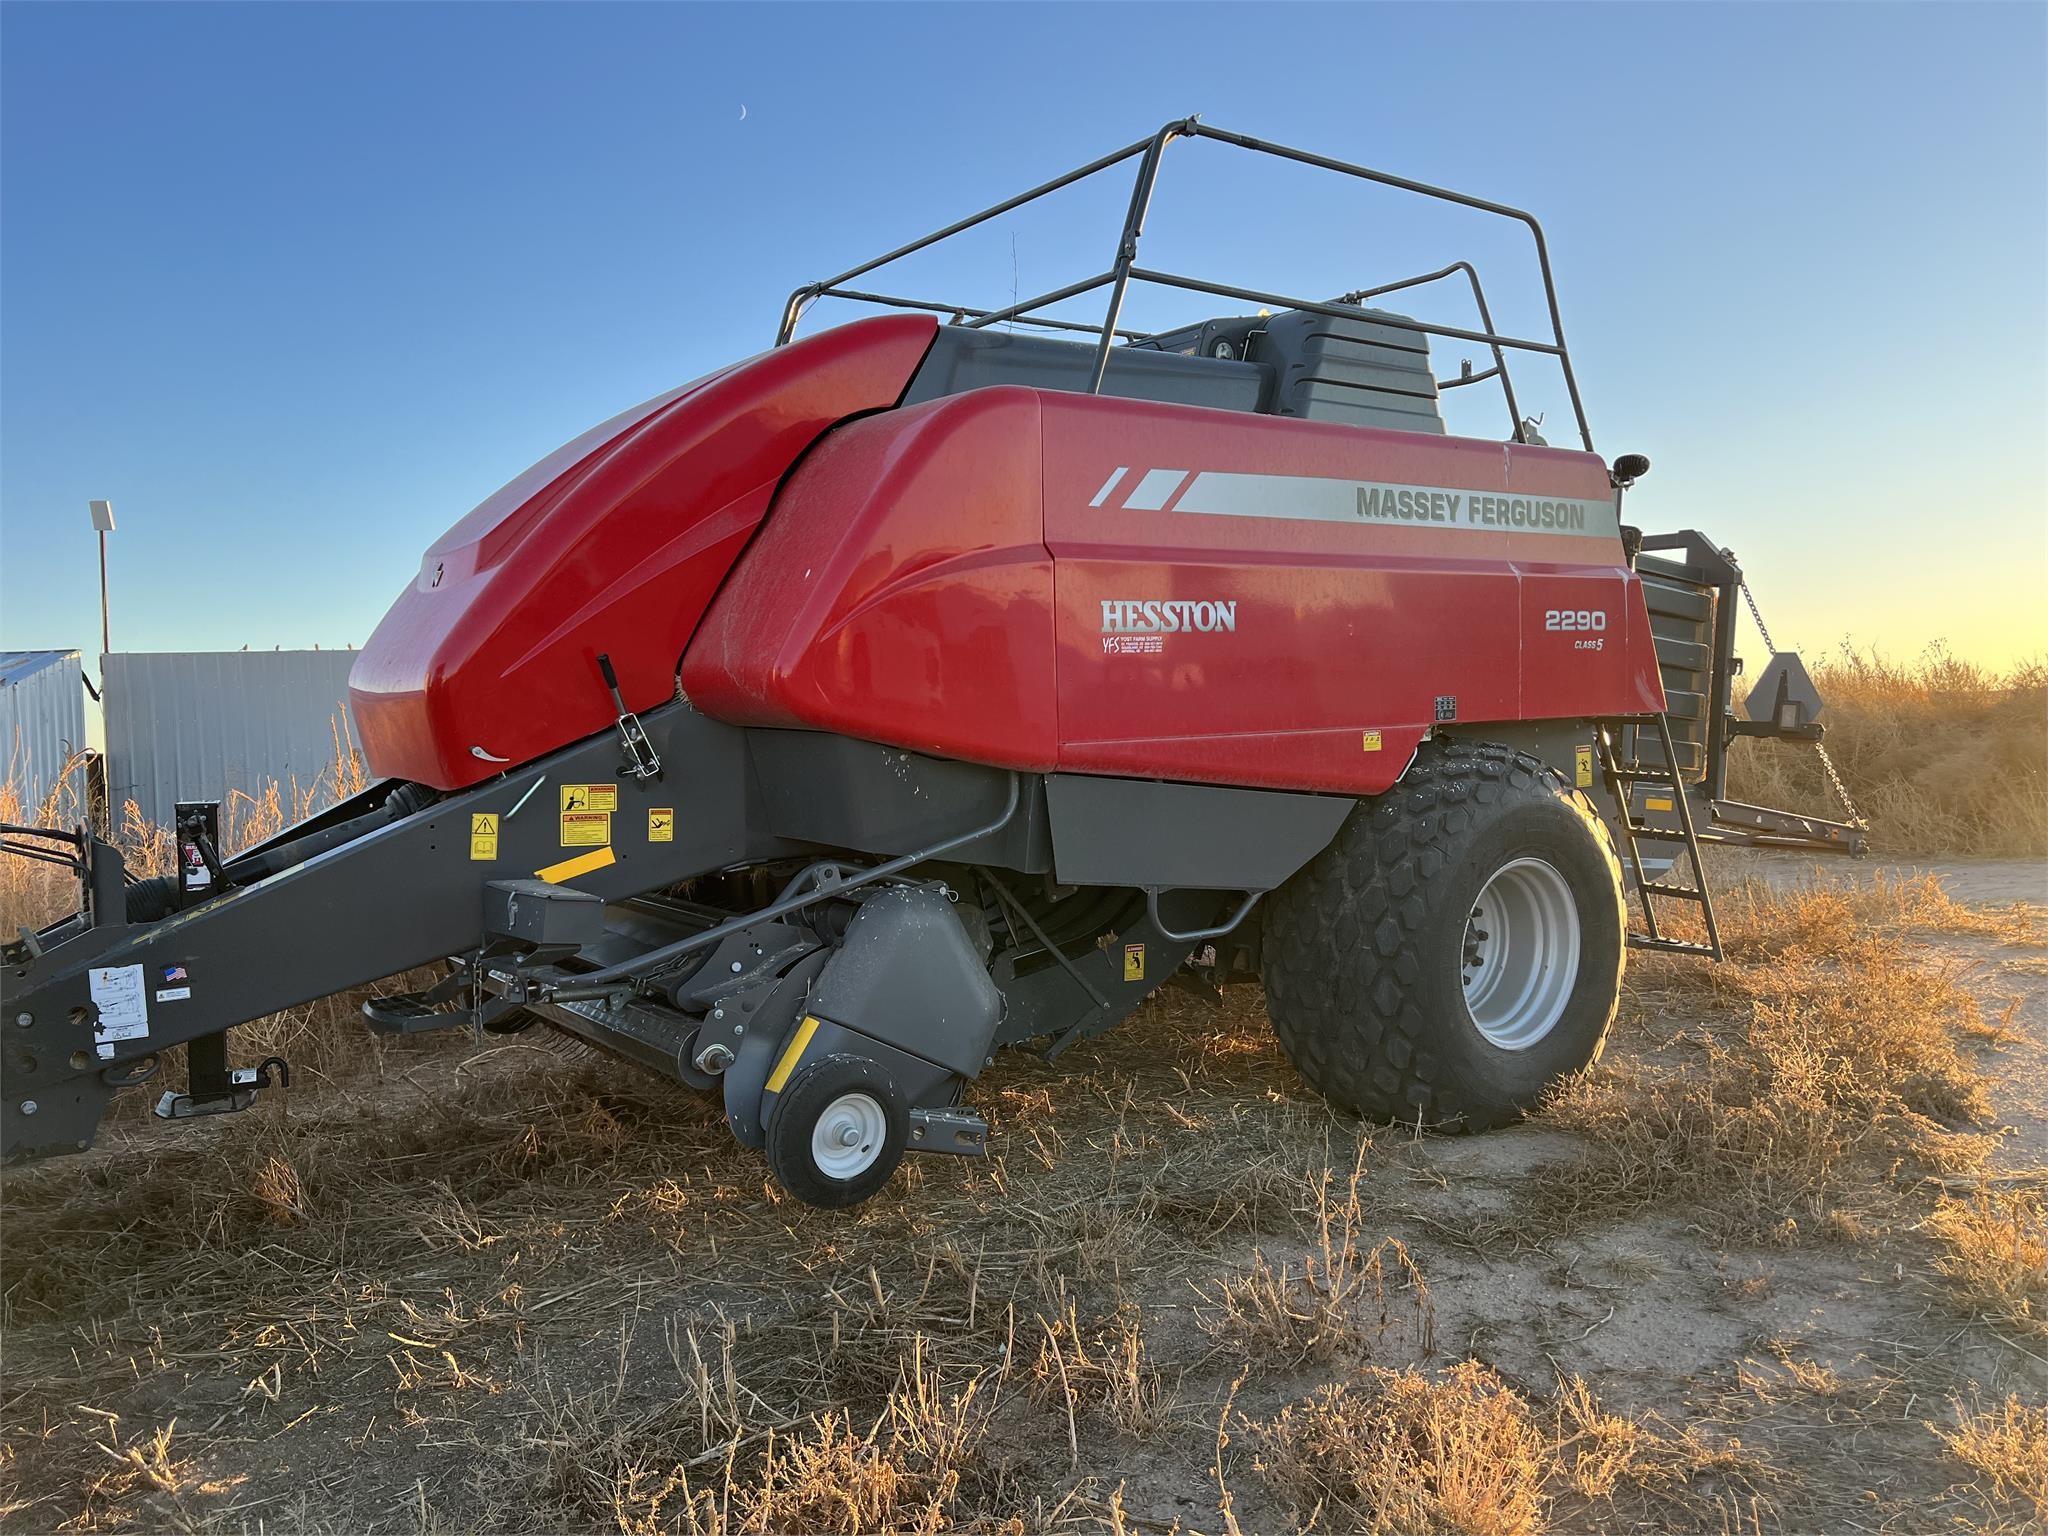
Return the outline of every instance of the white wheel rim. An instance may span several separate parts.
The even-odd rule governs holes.
[[[838,1180],[850,1180],[870,1168],[881,1155],[887,1136],[887,1119],[881,1104],[871,1095],[857,1091],[844,1094],[827,1105],[814,1124],[811,1140],[812,1158],[820,1173]]]
[[[1502,865],[1477,896],[1464,931],[1461,964],[1465,1001],[1472,1021],[1489,1043],[1503,1050],[1525,1050],[1545,1038],[1562,1018],[1577,978],[1581,949],[1581,928],[1576,903],[1562,873],[1543,859],[1524,857]]]

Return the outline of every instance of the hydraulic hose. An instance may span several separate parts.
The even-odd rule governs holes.
[[[735,917],[714,927],[608,967],[577,977],[572,985],[554,990],[553,997],[571,999],[600,994],[605,988],[722,941],[728,935],[896,874],[1002,830],[1015,816],[1021,802],[1021,777],[1011,770],[1004,809],[993,821],[861,871],[845,881],[790,893],[758,911]]]

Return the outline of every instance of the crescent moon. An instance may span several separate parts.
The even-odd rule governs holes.
[[[747,116],[747,107],[742,103],[739,113],[739,120],[744,121]]]

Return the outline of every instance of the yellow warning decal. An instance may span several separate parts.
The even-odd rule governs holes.
[[[776,1093],[782,1090],[819,1027],[820,1021],[814,1016],[807,1015],[802,1021],[765,1085],[764,1092]]]
[[[610,843],[610,813],[597,811],[564,811],[560,819],[562,847],[582,847],[606,845]]]
[[[1593,749],[1589,744],[1575,747],[1575,786],[1581,788],[1591,787],[1593,783]]]
[[[560,883],[611,865],[617,861],[612,847],[607,846],[571,858],[535,871],[536,877],[550,883]]]
[[[674,841],[674,810],[669,807],[650,807],[647,813],[647,835],[649,843],[668,843]]]
[[[1127,982],[1141,981],[1145,979],[1145,955],[1146,947],[1143,943],[1125,944],[1123,954],[1123,979]]]
[[[1670,797],[1646,797],[1645,804],[1646,810],[1657,812],[1671,812],[1674,808],[1674,802]]]
[[[1366,753],[1380,752],[1383,748],[1383,739],[1382,732],[1375,730],[1363,732],[1362,749]]]
[[[616,783],[596,783],[592,784],[564,784],[560,786],[561,810],[565,815],[572,812],[612,812],[617,809],[618,787]]]
[[[495,813],[472,813],[470,833],[470,859],[476,861],[496,860],[498,851],[499,815]]]

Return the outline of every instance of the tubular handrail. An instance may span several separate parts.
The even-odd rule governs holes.
[[[1118,324],[1131,283],[1141,282],[1342,318],[1365,316],[1360,300],[1465,272],[1471,284],[1483,329],[1476,331],[1377,314],[1368,316],[1374,323],[1489,347],[1495,359],[1492,370],[1456,381],[1463,384],[1499,376],[1511,415],[1513,440],[1522,440],[1522,425],[1504,352],[1512,349],[1556,357],[1584,447],[1594,447],[1583,402],[1569,355],[1545,236],[1537,219],[1523,209],[1208,125],[1193,117],[1166,123],[1156,133],[822,282],[794,289],[786,303],[776,345],[788,343],[805,308],[820,298],[835,297],[959,315],[972,328],[1014,321],[1097,335],[1089,393],[1101,393],[1115,341],[1138,338]],[[1552,335],[1548,342],[1497,334],[1474,267],[1457,261],[1437,272],[1346,295],[1334,302],[1308,301],[1259,290],[1168,273],[1137,265],[1138,248],[1167,145],[1179,138],[1205,138],[1516,221],[1529,230],[1543,283]],[[1139,162],[1115,255],[1109,270],[997,311],[906,301],[843,289],[845,283],[1135,157]],[[1033,317],[1033,312],[1107,286],[1110,291],[1105,317],[1099,327],[1051,317]]]
[[[1129,275],[1144,281],[1185,290],[1211,293],[1248,302],[1268,303],[1338,318],[1350,318],[1365,313],[1360,306],[1309,300],[1133,266]],[[1553,343],[1505,336],[1375,313],[1369,317],[1373,323],[1399,329],[1551,355],[1561,355],[1561,348]]]
[[[855,266],[828,280],[794,290],[785,306],[784,319],[775,345],[785,345],[791,337],[800,312],[801,300],[825,296],[842,284],[1065,187],[1141,153],[1147,148],[1151,140],[1141,140],[966,218],[960,219],[936,232],[899,247],[885,255]]]

